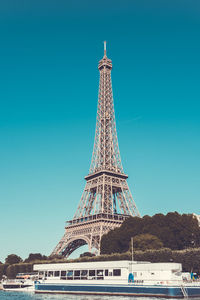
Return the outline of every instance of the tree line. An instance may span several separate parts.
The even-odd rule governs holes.
[[[19,256],[15,254],[11,254],[6,257],[5,262],[4,264],[0,262],[0,278],[1,280],[3,275],[8,277],[9,278],[15,278],[18,273],[29,273],[33,271],[33,265],[36,263],[41,263],[62,262],[67,262],[65,261],[67,260],[60,256],[55,256],[49,257],[45,255],[43,255],[39,253],[30,253],[27,259],[21,260],[23,259]]]
[[[134,252],[134,260],[138,261],[161,262],[174,262],[181,263],[183,268],[183,272],[195,272],[200,274],[200,249],[196,248],[181,250],[173,250],[165,248],[154,250],[144,250],[146,251],[136,250]],[[0,264],[0,280],[4,274],[9,278],[15,278],[18,273],[28,273],[33,271],[33,265],[36,263],[60,263],[65,262],[69,263],[73,262],[106,261],[131,260],[132,256],[131,250],[127,252],[121,253],[105,254],[98,256],[88,257],[90,256],[83,256],[79,258],[71,260],[69,258],[68,260],[61,258],[55,258],[51,260],[40,261],[40,260],[32,262],[26,263],[21,262],[16,264]]]
[[[23,263],[21,262],[26,263],[27,263],[37,260],[47,260],[48,258],[48,257],[39,253],[33,253],[29,254],[28,258],[27,258],[24,260],[19,256],[15,254],[11,254],[7,256],[5,260],[5,264],[11,265],[12,264]]]

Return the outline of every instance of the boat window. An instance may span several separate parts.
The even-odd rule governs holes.
[[[66,276],[66,271],[61,271],[61,276]]]
[[[81,276],[87,276],[88,274],[88,270],[81,270]]]
[[[109,271],[109,276],[112,276],[112,272]]]
[[[39,275],[43,276],[41,275],[44,275],[44,273],[45,272],[41,271],[40,270]]]
[[[105,276],[108,276],[108,269],[106,269],[105,272]]]
[[[73,279],[73,271],[72,270],[68,270],[67,273],[67,279]]]
[[[45,271],[45,277],[47,277],[47,273],[49,272]]]
[[[75,270],[74,272],[74,276],[80,276],[80,270]]]
[[[41,279],[44,277],[44,272],[42,271],[41,270],[38,274],[38,278]]]
[[[88,274],[88,270],[81,270],[81,279],[87,279]]]
[[[60,275],[60,271],[55,271],[54,274],[55,277],[59,277]]]
[[[80,279],[80,270],[75,270],[74,273],[74,278],[75,280]]]
[[[95,270],[89,270],[89,276],[95,276]]]
[[[48,271],[48,277],[53,277],[53,271]]]
[[[97,276],[103,276],[103,270],[97,270]]]
[[[81,270],[81,276],[85,276],[88,275],[88,270]]]
[[[121,269],[113,269],[113,276],[121,276]]]
[[[104,279],[103,275],[104,271],[102,270],[97,270],[97,278],[95,278],[99,280],[100,279]]]

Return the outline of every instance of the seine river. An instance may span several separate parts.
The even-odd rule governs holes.
[[[90,295],[92,296],[78,295],[59,295],[39,294],[20,292],[8,292],[0,291],[0,300],[118,300],[122,299],[127,300],[133,300],[133,297],[111,296],[98,296]],[[157,298],[140,298],[134,297],[134,300],[147,300],[149,299],[154,300]],[[163,298],[162,298],[158,298],[161,300],[167,300]]]
[[[8,292],[0,291],[0,300],[122,300],[120,299],[127,300],[153,300],[157,299],[162,300],[166,300],[166,298],[150,298],[144,297],[146,298],[140,297],[133,297],[113,296],[95,296],[93,295],[89,296],[81,295],[59,295],[39,294],[20,292]],[[196,300],[200,300],[200,298],[196,298]]]

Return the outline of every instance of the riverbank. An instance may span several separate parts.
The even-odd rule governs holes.
[[[183,250],[173,250],[165,248],[162,248],[158,250],[134,251],[134,260],[139,261],[148,261],[153,263],[156,262],[174,262],[181,263],[183,268],[183,272],[190,272],[192,269],[194,273],[200,274],[200,248],[195,248],[191,249],[191,248]],[[26,263],[21,263],[9,265],[10,264],[0,264],[0,280],[2,279],[3,275],[7,276],[9,279],[16,278],[17,273],[29,273],[33,272],[33,264],[58,263],[65,263],[87,262],[104,261],[131,260],[132,256],[130,252],[124,253],[118,253],[107,255],[103,255],[92,257],[83,257],[78,259],[68,260],[64,259],[66,258],[47,260],[36,260],[32,262]]]

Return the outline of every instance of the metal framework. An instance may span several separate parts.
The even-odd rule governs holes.
[[[130,216],[140,216],[128,186],[127,181],[128,176],[124,173],[121,161],[117,137],[115,117],[113,99],[111,77],[112,61],[106,57],[106,42],[104,42],[104,56],[99,62],[98,68],[100,72],[99,92],[97,114],[95,139],[91,164],[89,174],[85,177],[86,183],[80,202],[74,216],[73,220],[69,221],[65,229],[65,234],[52,253],[52,255],[59,255],[68,256],[76,249],[83,245],[88,244],[90,252],[94,247],[99,255],[100,251],[100,243],[102,235],[115,228],[120,226],[125,219]]]

